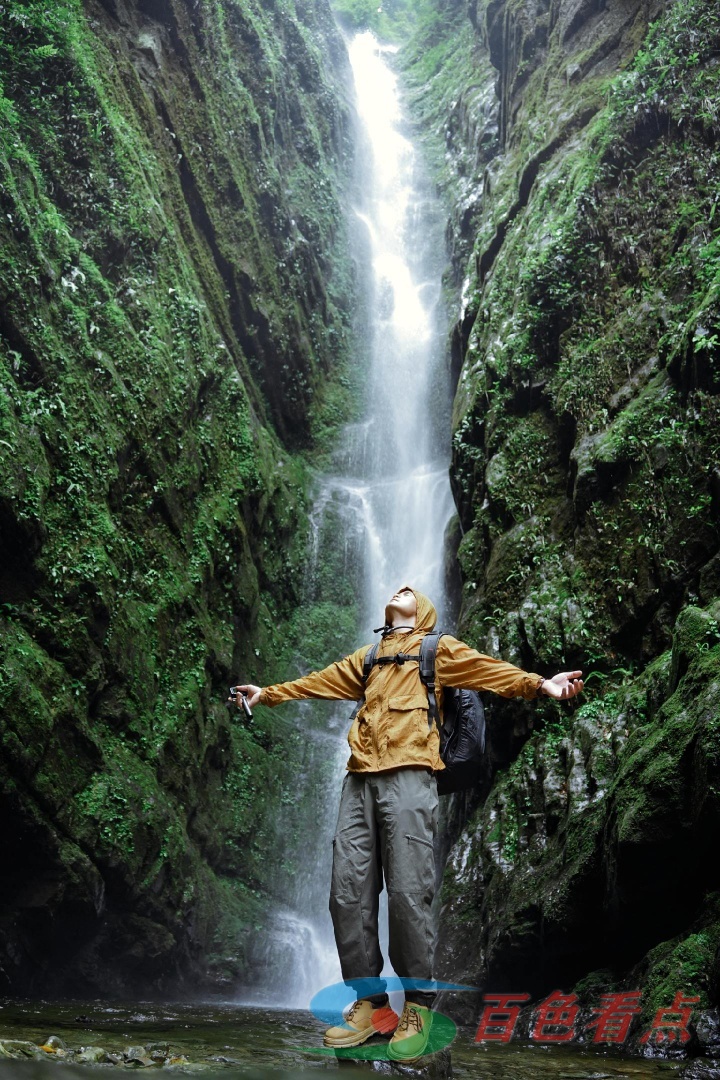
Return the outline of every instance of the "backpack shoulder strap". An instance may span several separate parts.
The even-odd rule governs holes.
[[[375,642],[368,650],[363,659],[362,681],[364,686],[367,683],[370,673],[377,660],[377,655],[379,648],[379,642]],[[364,693],[363,696],[359,699],[350,719],[353,721],[365,702]]]
[[[428,723],[430,728],[434,720],[439,729],[440,723],[436,697],[435,670],[436,653],[439,641],[443,635],[441,631],[436,631],[426,635],[422,640],[420,648],[419,667],[420,678],[427,690],[429,705]]]
[[[362,679],[364,684],[367,683],[370,673],[376,661],[379,648],[379,642],[375,642],[368,650],[363,660],[363,668]]]

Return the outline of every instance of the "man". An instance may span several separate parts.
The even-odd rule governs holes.
[[[347,1013],[344,1026],[332,1027],[325,1033],[324,1044],[333,1047],[357,1046],[379,1031],[394,1032],[388,1048],[389,1058],[410,1062],[425,1052],[430,1031],[433,993],[409,989],[399,1022],[378,979],[384,963],[378,940],[378,904],[384,876],[388,899],[390,961],[398,977],[431,981],[435,935],[431,915],[435,881],[434,842],[437,829],[438,796],[434,772],[443,769],[436,726],[428,724],[428,696],[419,676],[417,661],[376,664],[363,684],[363,660],[370,646],[365,646],[326,669],[289,682],[263,688],[248,683],[239,687],[251,707],[259,703],[271,706],[296,698],[364,699],[347,736],[352,751],[344,778],[334,846],[330,907],[344,981],[355,988],[359,998]],[[560,699],[572,698],[583,689],[582,671],[560,673],[549,680],[480,653],[450,635],[443,635],[438,642],[435,667],[438,705],[442,710],[442,687],[461,687],[532,699],[542,694]],[[378,660],[403,654],[418,655],[422,638],[435,627],[436,611],[428,597],[406,585],[395,593],[387,606]]]

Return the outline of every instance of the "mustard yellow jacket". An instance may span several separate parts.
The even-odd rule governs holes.
[[[261,693],[260,703],[272,707],[288,700],[309,698],[355,700],[365,697],[365,702],[352,723],[348,736],[351,752],[347,767],[349,772],[377,772],[399,767],[416,766],[440,770],[444,768],[439,752],[439,735],[435,723],[429,728],[427,691],[420,680],[417,661],[374,666],[365,685],[362,679],[364,657],[371,646],[367,645],[324,669],[292,681],[265,687]],[[544,679],[541,675],[526,672],[508,663],[482,654],[452,636],[443,635],[439,642],[436,657],[436,678],[438,706],[442,710],[442,686],[491,691],[504,697],[535,698]],[[378,656],[391,656],[401,652],[417,655],[423,637],[434,628],[437,616],[432,602],[420,592],[413,590],[417,601],[416,627],[411,631],[393,631],[381,640]]]

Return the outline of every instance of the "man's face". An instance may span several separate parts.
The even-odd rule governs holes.
[[[396,592],[391,599],[386,608],[386,616],[389,617],[387,613],[392,612],[409,622],[415,619],[417,612],[417,602],[414,594],[411,589],[407,588]]]

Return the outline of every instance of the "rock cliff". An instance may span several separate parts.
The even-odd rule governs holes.
[[[718,693],[720,689],[720,258],[718,188],[720,14],[701,2],[475,0],[430,17],[404,52],[403,67],[451,212],[448,230],[455,288],[462,294],[450,352],[456,380],[452,477],[459,515],[457,533],[463,584],[459,633],[481,649],[543,674],[582,667],[587,691],[577,706],[491,702],[491,766],[484,791],[453,800],[448,813],[439,974],[495,991],[526,991],[536,997],[561,986],[596,1004],[603,990],[643,988],[645,1017],[671,1003],[676,990],[698,995],[703,1006],[717,1005],[720,992],[719,864],[713,853],[720,824]]]
[[[277,628],[295,615],[305,566],[307,466],[298,450],[320,453],[350,404],[346,367],[352,279],[342,204],[351,153],[345,52],[326,3],[288,0],[268,7],[249,0],[60,0],[56,3],[1,1],[0,6],[0,553],[0,808],[0,986],[15,993],[114,993],[221,984],[241,975],[272,867],[270,833],[277,803],[292,786],[293,740],[229,716],[224,703],[231,680],[242,673],[267,682],[282,675],[292,649]]]

